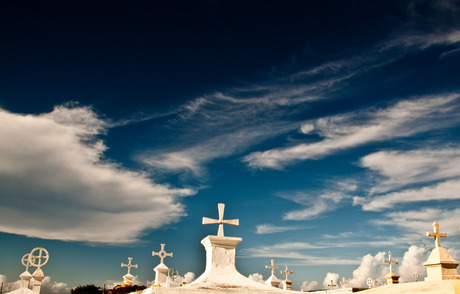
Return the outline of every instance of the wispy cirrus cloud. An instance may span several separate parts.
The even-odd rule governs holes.
[[[457,192],[460,187],[460,149],[456,144],[450,147],[446,147],[435,149],[432,147],[422,149],[403,151],[382,151],[370,154],[361,159],[361,165],[376,172],[375,183],[369,195],[361,197],[354,197],[353,201],[354,205],[361,205],[363,210],[374,211],[380,211],[407,203],[420,203],[430,201],[435,201],[458,200],[460,197]]]
[[[305,253],[307,250],[325,248],[302,242],[288,242],[269,246],[263,246],[241,250],[240,253],[242,257],[264,257],[269,258],[292,259],[296,259],[295,265],[320,265],[355,264],[359,264],[359,260],[349,259],[342,259],[331,257],[322,257],[312,254]]]
[[[138,240],[146,230],[158,228],[179,220],[185,213],[179,198],[197,193],[192,189],[171,187],[165,184],[154,183],[145,173],[129,170],[106,159],[103,154],[107,147],[99,137],[107,130],[107,124],[88,107],[76,107],[58,106],[52,112],[39,115],[22,115],[8,112],[0,109],[0,171],[1,200],[0,215],[0,231],[8,233],[47,239],[110,243],[130,243]],[[128,227],[128,230],[119,229]]]
[[[457,114],[459,110],[458,100],[460,96],[457,92],[453,94],[433,95],[398,102],[386,108],[378,109],[369,109],[351,113],[322,118],[306,122],[315,126],[315,131],[323,138],[320,142],[298,144],[287,148],[278,148],[262,152],[254,152],[245,157],[244,161],[254,168],[269,168],[280,169],[287,165],[308,159],[312,160],[319,159],[342,150],[360,146],[366,143],[384,141],[400,137],[406,137],[433,129],[441,128],[459,123],[460,119]]]
[[[291,220],[300,221],[313,219],[317,218],[326,213],[335,210],[347,200],[351,199],[351,194],[357,187],[354,180],[343,180],[336,182],[329,181],[327,189],[318,191],[314,190],[286,191],[278,193],[278,196],[293,202],[298,203],[301,209],[290,211],[284,214],[283,219],[286,220]]]
[[[262,225],[257,225],[256,230],[256,234],[269,234],[282,232],[295,230],[299,230],[301,228],[289,226],[278,226],[270,224],[260,224]]]
[[[452,179],[460,177],[460,147],[454,145],[449,147],[445,146],[437,149],[429,148],[405,151],[382,151],[373,153],[363,157],[360,161],[361,165],[377,173],[382,179],[371,191],[372,194],[385,192],[390,190],[394,190],[411,184],[436,181],[441,180]]]
[[[393,212],[385,214],[382,218],[374,220],[373,223],[381,225],[397,226],[405,230],[412,232],[418,232],[420,236],[426,238],[423,234],[432,230],[432,222],[437,221],[440,225],[440,229],[444,232],[456,235],[458,234],[460,209],[421,208],[417,210],[410,210]]]
[[[262,82],[231,88],[200,96],[168,112],[169,128],[174,129],[177,135],[173,145],[140,153],[137,158],[142,162],[150,166],[174,173],[188,171],[198,177],[206,172],[205,164],[215,159],[242,153],[252,147],[266,140],[300,129],[304,132],[317,133],[327,136],[322,142],[300,144],[290,147],[275,148],[264,152],[253,152],[243,159],[252,168],[273,168],[278,169],[302,160],[320,158],[338,151],[371,142],[395,137],[391,132],[395,128],[404,127],[404,120],[399,124],[378,126],[385,118],[367,118],[364,110],[355,115],[351,114],[301,122],[297,116],[310,108],[313,103],[340,98],[343,93],[353,91],[349,86],[358,78],[376,69],[381,68],[409,54],[435,46],[449,45],[459,42],[460,31],[449,31],[433,35],[402,35],[362,49],[362,52],[314,66],[308,69],[279,75]],[[337,128],[340,120],[350,127],[349,134],[332,134],[327,125]],[[353,131],[359,123],[355,120],[367,120],[369,126]],[[383,133],[383,138],[379,138],[379,133]],[[419,109],[414,105],[414,112]],[[406,106],[402,101],[400,107]],[[386,127],[394,127],[385,131]]]

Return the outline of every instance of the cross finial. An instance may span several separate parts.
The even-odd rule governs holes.
[[[152,256],[158,255],[159,256],[161,260],[161,264],[163,264],[164,258],[170,256],[168,257],[173,257],[173,253],[166,253],[165,249],[164,251],[165,244],[161,244],[161,250],[158,252],[156,252],[152,251]]]
[[[271,259],[271,266],[265,266],[265,268],[270,268],[272,273],[272,276],[274,276],[275,269],[279,269],[279,266],[275,266],[274,263],[274,259]]]
[[[344,276],[343,279],[341,283],[343,289],[344,288],[348,285],[348,282]]]
[[[293,271],[289,271],[289,267],[290,266],[286,265],[285,266],[286,269],[283,271],[281,271],[281,274],[286,274],[286,280],[288,280],[289,274],[293,274],[295,272]]]
[[[384,259],[383,261],[384,263],[388,263],[390,266],[390,273],[393,273],[393,263],[395,264],[399,264],[399,261],[398,260],[394,260],[392,259],[392,255],[391,251],[388,252],[389,256],[389,260]]]
[[[331,280],[331,284],[327,285],[330,287],[331,287],[332,290],[336,285],[335,285],[333,280]]]
[[[137,263],[136,265],[132,265],[131,262],[133,258],[132,257],[128,257],[128,262],[129,260],[128,264],[121,263],[121,267],[127,267],[128,269],[128,273],[126,274],[130,275],[130,269],[133,268],[138,268],[138,267]]]
[[[26,254],[22,257],[21,262],[26,268],[26,272],[28,271],[29,267],[30,266],[31,266],[34,261],[34,256],[30,256],[32,255],[29,253]]]
[[[445,233],[440,233],[439,230],[439,225],[436,220],[432,225],[433,227],[434,232],[428,232],[427,231],[426,236],[430,237],[434,237],[435,241],[436,248],[442,247],[441,246],[440,238],[443,237],[447,237],[447,234]]]
[[[97,290],[99,291],[103,292],[101,293],[104,294],[106,293],[106,288],[105,284],[103,284],[103,288]]]
[[[225,204],[221,203],[218,204],[219,219],[217,220],[205,217],[203,217],[202,222],[202,224],[219,224],[219,227],[217,236],[223,237],[224,233],[223,224],[227,224],[235,226],[239,226],[239,220],[237,219],[229,220],[225,220],[223,219],[225,207]]]

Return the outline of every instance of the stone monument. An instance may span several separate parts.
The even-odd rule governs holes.
[[[428,232],[425,234],[429,237],[434,237],[435,243],[435,247],[432,251],[427,261],[423,264],[426,268],[427,272],[427,276],[424,281],[454,280],[460,280],[460,276],[458,275],[457,268],[460,262],[453,259],[449,253],[447,249],[441,247],[440,237],[447,237],[447,233],[439,233],[439,224],[435,221],[433,224],[433,228],[434,232]]]
[[[168,253],[164,250],[165,244],[161,244],[161,251],[157,252],[152,251],[152,256],[158,255],[159,256],[161,261],[160,263],[154,270],[156,274],[155,282],[155,286],[167,287],[167,274],[169,270],[169,269],[164,263],[165,256],[166,257],[173,257],[173,253]]]
[[[132,265],[131,262],[133,258],[132,257],[128,257],[128,264],[121,263],[121,267],[127,267],[128,269],[128,270],[127,274],[123,276],[124,280],[124,284],[131,285],[132,285],[132,283],[134,276],[130,274],[131,267],[132,268],[138,268],[138,265]]]
[[[342,282],[340,282],[342,288],[344,288],[348,287],[349,282],[347,281],[345,277],[343,277]]]
[[[293,274],[295,272],[289,270],[289,266],[287,265],[285,265],[285,270],[280,272],[282,273],[280,274],[285,274],[286,276],[286,278],[283,282],[282,280],[283,289],[286,290],[292,290],[292,283],[294,283],[290,280],[289,279],[289,274]]]
[[[265,283],[270,286],[272,286],[276,288],[278,288],[278,287],[281,282],[275,275],[275,269],[279,269],[279,266],[275,266],[274,263],[274,259],[271,259],[271,265],[269,266],[265,266],[265,268],[267,268],[271,269],[271,276],[267,279]]]
[[[331,290],[338,285],[335,285],[333,280],[331,280],[331,283],[327,286],[331,288]]]
[[[223,224],[227,224],[237,226],[239,225],[239,219],[228,220],[224,220],[224,216],[225,204],[219,203],[218,206],[219,220],[203,217],[202,224],[219,224],[218,235],[210,235],[204,238],[201,242],[206,251],[206,267],[204,273],[191,283],[181,288],[191,292],[192,289],[212,289],[211,293],[220,293],[220,291],[227,291],[231,289],[238,291],[243,289],[249,293],[254,290],[258,291],[263,290],[268,291],[274,288],[249,279],[238,272],[235,265],[236,247],[242,240],[242,238],[224,236]]]
[[[389,256],[389,260],[383,259],[383,263],[388,263],[390,267],[390,273],[388,274],[384,277],[387,281],[388,286],[389,285],[391,284],[395,284],[399,283],[399,278],[400,276],[394,273],[393,270],[393,264],[399,264],[399,261],[397,260],[393,260],[391,251],[388,252]]]
[[[16,290],[9,292],[9,294],[39,294],[41,289],[42,281],[45,277],[41,267],[47,263],[49,259],[49,254],[47,250],[40,247],[38,247],[33,249],[30,253],[26,254],[22,257],[21,262],[27,269],[20,275],[21,281],[20,288]],[[28,272],[30,265],[37,268],[32,275]],[[34,279],[33,287],[31,291],[29,288],[29,285],[32,278]]]

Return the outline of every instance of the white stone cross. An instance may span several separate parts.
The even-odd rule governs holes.
[[[385,263],[388,263],[390,266],[390,273],[393,273],[393,263],[395,264],[399,264],[399,261],[398,260],[394,260],[392,259],[392,255],[391,251],[388,252],[389,256],[389,260],[383,259],[384,264]]]
[[[336,285],[335,285],[333,280],[331,280],[331,284],[327,285],[330,287],[331,287],[332,290]]]
[[[279,269],[279,266],[275,266],[274,263],[274,259],[271,259],[271,266],[265,266],[265,268],[270,268],[272,273],[272,276],[274,276],[275,269]]]
[[[29,257],[30,265],[37,267],[37,269],[39,269],[47,263],[49,259],[49,255],[48,251],[44,248],[39,247],[35,247],[31,252]],[[38,255],[34,255],[34,254],[37,250],[38,251]],[[43,258],[43,262],[42,260]]]
[[[34,256],[30,256],[32,255],[29,253],[26,254],[22,257],[21,262],[26,268],[26,273],[28,270],[30,265],[31,267],[32,263],[33,261],[34,263]]]
[[[285,266],[286,269],[283,271],[281,271],[281,274],[286,274],[286,280],[288,280],[289,274],[293,274],[295,272],[293,271],[289,271],[289,267],[290,266],[286,265]]]
[[[342,288],[343,288],[347,287],[348,283],[348,282],[345,277],[343,277],[343,281],[341,282]]]
[[[223,237],[224,235],[224,231],[223,224],[227,224],[235,226],[239,226],[239,220],[237,219],[229,220],[225,220],[223,219],[225,207],[225,204],[221,203],[218,204],[219,219],[217,220],[205,217],[203,217],[202,222],[203,226],[205,224],[219,224],[219,227],[217,236]]]
[[[433,226],[434,232],[428,232],[427,231],[426,236],[430,237],[434,237],[435,239],[435,243],[437,248],[442,246],[441,245],[440,238],[443,237],[447,237],[447,234],[445,233],[440,233],[439,230],[439,224],[435,221],[433,224]]]
[[[152,256],[158,255],[159,256],[161,260],[161,264],[163,264],[164,258],[170,256],[168,257],[173,257],[173,253],[172,252],[170,253],[166,253],[165,249],[164,251],[165,244],[161,244],[161,250],[158,252],[156,252],[152,251]]]
[[[132,268],[136,268],[137,270],[138,266],[136,263],[136,265],[132,265],[131,262],[133,258],[132,257],[128,257],[129,262],[128,263],[128,264],[121,263],[121,267],[127,267],[128,269],[128,273],[126,274],[130,275],[130,269]]]

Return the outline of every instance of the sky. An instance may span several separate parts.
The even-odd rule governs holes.
[[[225,235],[244,238],[237,248],[236,266],[241,273],[256,280],[268,279],[271,258],[282,268],[289,264],[294,290],[319,288],[344,277],[356,286],[365,286],[368,277],[382,281],[389,268],[381,262],[389,250],[400,263],[395,269],[403,281],[411,281],[412,274],[427,275],[422,265],[434,245],[434,240],[425,236],[436,219],[447,236],[440,243],[460,260],[460,4],[456,1],[331,1],[218,1],[32,1],[1,1],[0,6],[0,238],[0,280],[11,290],[25,268],[20,263],[21,257],[36,247],[45,247],[51,256],[43,271],[47,277],[45,294],[62,294],[79,285],[120,283],[127,269],[119,266],[131,257],[138,268],[131,271],[140,285],[155,279],[153,269],[160,261],[151,251],[159,251],[162,243],[173,256],[164,262],[187,280],[202,274],[205,267],[205,251],[199,241],[208,235],[217,233],[217,225],[201,225],[202,217],[218,218],[217,203],[226,203],[225,219],[239,219],[240,227],[225,226]]]

